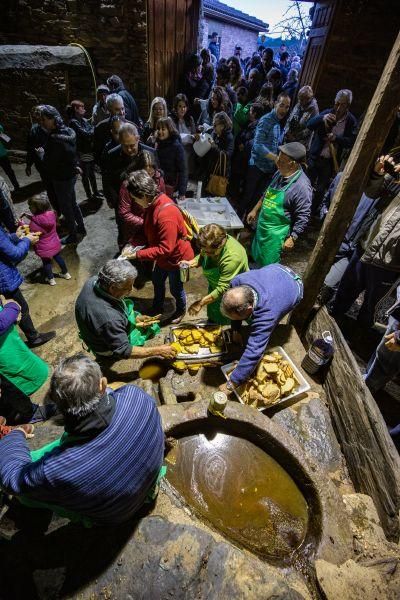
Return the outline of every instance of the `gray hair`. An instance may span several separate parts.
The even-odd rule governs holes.
[[[138,132],[137,128],[134,124],[124,122],[121,126],[119,130],[119,140],[126,133],[131,135],[138,136]]]
[[[343,98],[345,98],[350,106],[351,102],[352,104],[353,95],[352,91],[348,89],[342,89],[337,92],[337,93],[335,97],[335,103]]]
[[[82,417],[94,411],[103,395],[100,389],[100,382],[102,377],[102,373],[98,364],[93,360],[87,356],[81,353],[61,360],[56,367],[50,381],[50,393],[51,399],[55,402],[62,414]]]
[[[110,110],[114,103],[118,102],[119,103],[123,104],[123,100],[121,96],[117,93],[112,93],[108,95],[106,99],[106,103],[107,109],[109,109]]]
[[[127,260],[123,260],[111,259],[103,266],[98,274],[97,284],[106,291],[112,286],[115,286],[117,289],[122,287],[126,284],[127,280],[132,280],[132,283],[136,278],[138,273],[135,267]]]
[[[287,78],[288,81],[297,81],[298,79],[298,70],[294,68],[291,68],[288,73]]]
[[[230,315],[235,314],[238,316],[245,315],[249,308],[253,308],[254,300],[254,294],[252,288],[246,284],[228,289],[221,298],[221,310],[222,314],[229,318]]]

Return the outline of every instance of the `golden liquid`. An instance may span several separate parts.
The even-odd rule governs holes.
[[[158,382],[161,377],[165,376],[168,370],[168,366],[164,363],[160,361],[149,361],[142,366],[139,370],[139,377],[142,379],[149,379],[153,382]]]
[[[301,544],[306,535],[308,522],[308,506],[303,496],[291,477],[276,461],[262,450],[247,440],[222,433],[200,434],[180,439],[177,444],[167,456],[167,479],[193,509],[233,540],[238,542],[256,553],[273,557],[281,557],[289,554]]]

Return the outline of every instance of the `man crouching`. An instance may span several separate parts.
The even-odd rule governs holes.
[[[34,507],[51,509],[56,513],[75,521],[82,521],[86,524],[116,524],[128,520],[152,494],[162,466],[164,449],[164,436],[158,411],[154,400],[141,389],[133,385],[126,385],[113,392],[109,389],[98,364],[86,356],[79,354],[62,360],[56,368],[50,382],[50,395],[65,419],[65,431],[61,438],[36,451],[30,452],[24,428],[16,428],[0,441],[0,486],[4,491],[17,497],[23,504]]]

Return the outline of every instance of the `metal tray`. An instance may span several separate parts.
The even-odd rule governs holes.
[[[226,329],[222,331],[223,344],[223,348],[221,352],[215,353],[211,353],[208,348],[200,348],[198,354],[190,354],[178,353],[174,360],[178,360],[198,362],[205,361],[215,358],[219,358],[228,352],[227,343],[229,340],[229,333]],[[188,328],[207,329],[207,327],[216,327],[217,325],[210,324],[206,319],[202,321],[192,322],[182,322],[177,325],[171,326],[169,332],[166,337],[166,342],[171,343],[175,341],[174,330]]]
[[[310,385],[293,362],[289,356],[282,347],[278,346],[279,347],[268,348],[265,353],[271,354],[274,352],[278,352],[290,364],[299,383],[299,386],[293,393],[283,397],[274,403],[264,407],[258,407],[257,411],[264,411],[269,409],[296,397],[306,392],[310,389]],[[229,380],[229,375],[234,369],[237,363],[237,361],[222,366],[221,369],[226,379]],[[232,390],[241,404],[246,404],[239,395],[236,390]]]

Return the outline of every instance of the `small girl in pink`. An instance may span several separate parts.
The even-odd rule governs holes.
[[[40,239],[34,247],[35,253],[41,258],[46,281],[52,286],[56,285],[52,268],[52,258],[58,264],[61,270],[59,276],[67,280],[71,279],[67,266],[60,253],[61,249],[61,242],[56,230],[56,215],[51,206],[46,196],[42,194],[33,197],[27,202],[32,214],[23,213],[22,217],[25,217],[30,220],[29,228],[31,232],[41,232]]]

